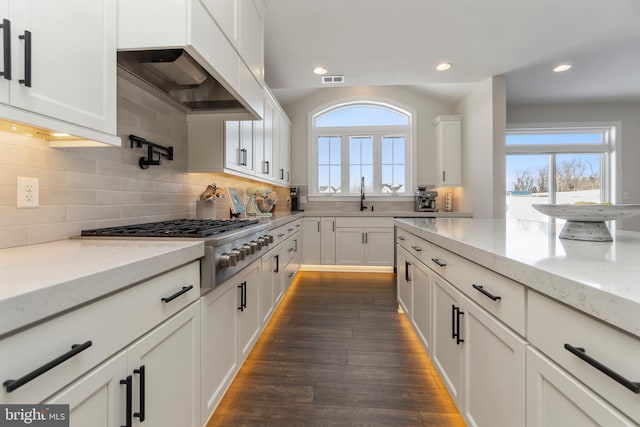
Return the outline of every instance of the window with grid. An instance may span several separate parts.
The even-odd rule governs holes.
[[[411,171],[411,114],[387,104],[366,102],[336,105],[313,116],[311,125],[315,156],[315,172],[310,181],[310,194],[325,195],[351,195],[360,194],[363,179],[365,193],[369,195],[410,195],[413,187]]]
[[[532,204],[595,203],[610,202],[614,193],[611,180],[613,165],[615,128],[611,126],[595,126],[593,127],[571,127],[536,129],[512,129],[507,132],[506,141],[506,177],[507,199],[507,218],[518,219],[545,220],[549,219],[534,209]]]

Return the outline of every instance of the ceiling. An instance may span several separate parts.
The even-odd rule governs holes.
[[[328,69],[330,75],[344,75],[344,86],[404,85],[439,100],[455,103],[491,76],[506,75],[508,104],[605,100],[640,100],[640,0],[306,0],[266,0],[265,49],[265,80],[281,104],[286,105],[323,87],[320,77],[312,73],[314,67],[321,65]],[[566,61],[574,67],[565,73],[553,73],[550,68]],[[434,66],[443,61],[451,62],[454,66],[447,72],[436,71]]]

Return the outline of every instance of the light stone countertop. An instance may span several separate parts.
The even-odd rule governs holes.
[[[202,241],[177,240],[171,241],[110,240],[70,239],[41,244],[9,248],[0,250],[0,335],[88,302],[156,275],[200,258],[205,254]]]
[[[304,217],[383,217],[406,218],[471,218],[473,213],[467,212],[444,212],[440,211],[436,212],[397,211],[391,211],[377,210],[373,211],[369,210],[361,211],[321,211],[309,210],[304,212]]]
[[[554,226],[543,222],[491,219],[395,219],[395,225],[400,228],[527,286],[586,313],[640,337],[640,232],[616,231],[609,225],[614,242],[590,242],[559,239],[561,225]]]

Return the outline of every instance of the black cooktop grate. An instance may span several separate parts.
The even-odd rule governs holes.
[[[187,237],[200,238],[212,236],[228,231],[253,225],[258,223],[259,219],[233,220],[203,220],[182,219],[178,220],[173,220],[130,225],[84,230],[80,234],[84,236],[107,237]]]

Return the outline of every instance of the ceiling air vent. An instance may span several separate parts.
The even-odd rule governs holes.
[[[322,83],[325,84],[339,84],[344,83],[344,76],[342,75],[335,75],[331,76],[322,76]]]

